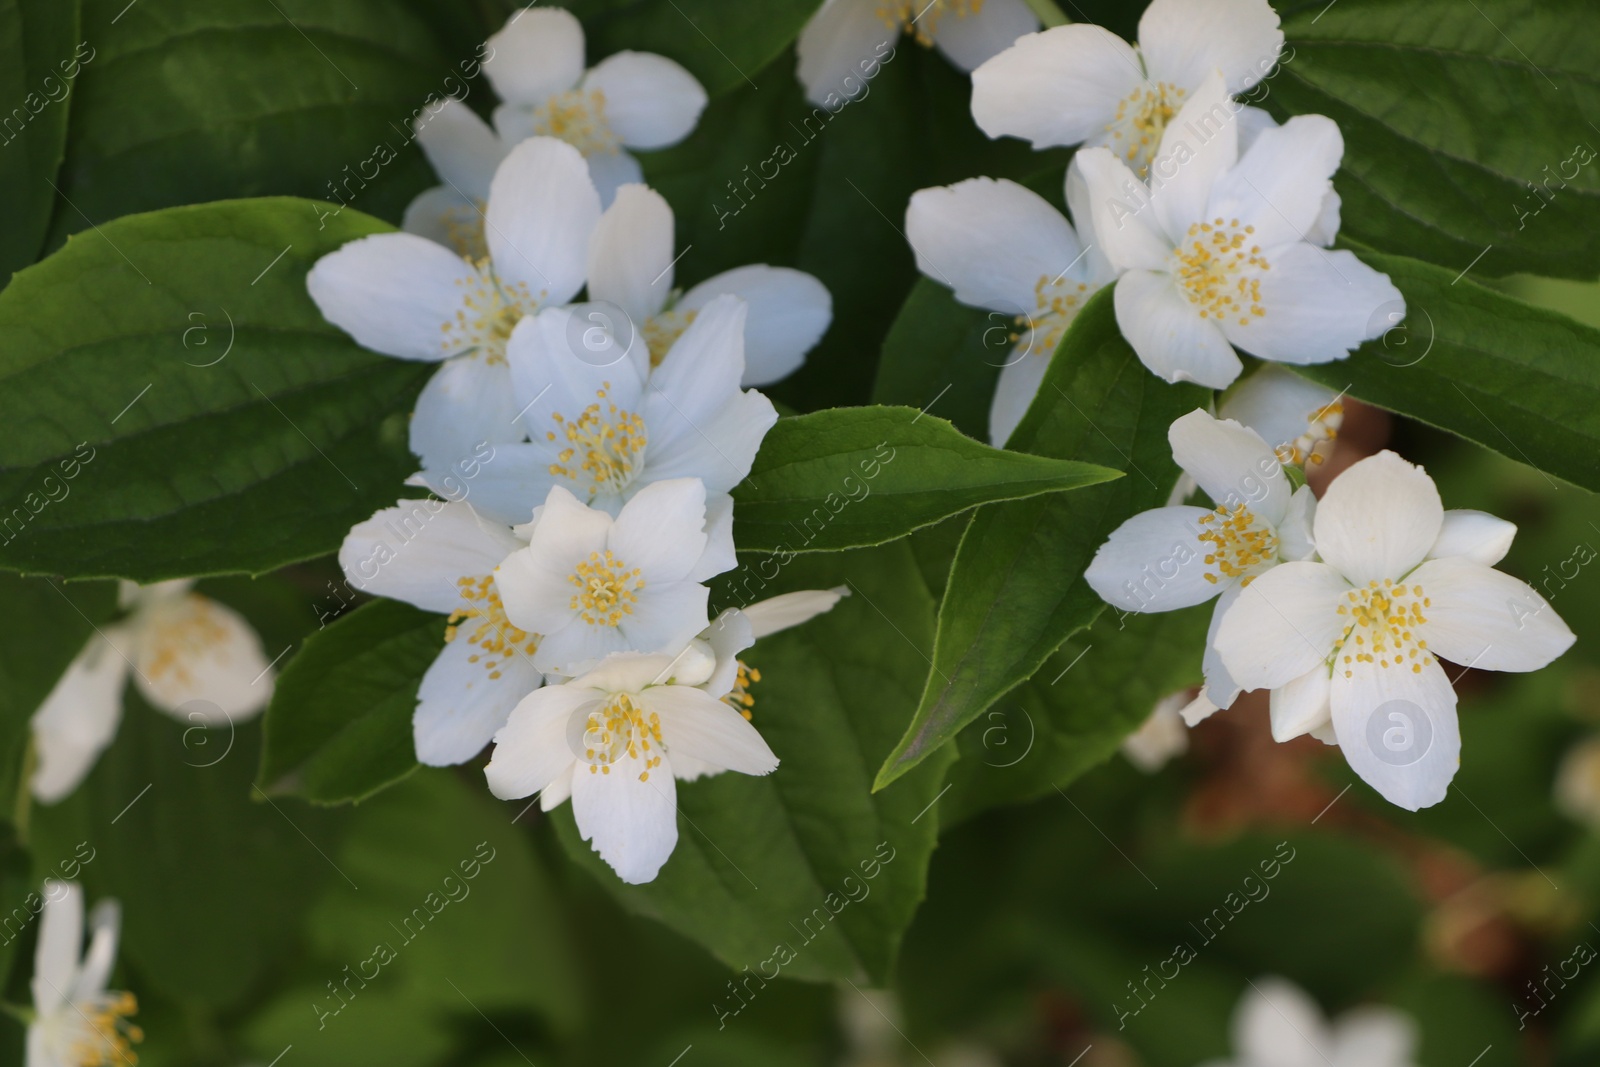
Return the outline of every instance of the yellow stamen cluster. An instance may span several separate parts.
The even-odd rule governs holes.
[[[1011,339],[1020,343],[1027,354],[1048,359],[1052,357],[1062,337],[1091,293],[1087,284],[1060,276],[1041,275],[1035,286],[1036,310],[1032,316],[1017,316],[1018,331],[1013,333]]]
[[[131,1050],[131,1045],[143,1041],[142,1029],[127,1019],[137,1012],[137,1001],[133,994],[125,992],[110,992],[91,1002],[73,1006],[79,1022],[87,1020],[88,1025],[72,1044],[70,1052],[75,1067],[130,1067],[137,1064],[138,1056]]]
[[[878,4],[877,13],[887,27],[896,32],[910,32],[918,43],[926,47],[933,44],[940,19],[948,14],[963,18],[979,14],[986,0],[883,0]]]
[[[487,261],[489,254],[485,235],[484,220],[487,207],[486,201],[477,199],[471,207],[455,206],[444,212],[441,217],[449,246],[459,255],[471,262]]]
[[[750,687],[762,679],[759,670],[750,667],[740,658],[737,662],[736,679],[733,687],[722,699],[742,715],[747,721],[753,718],[754,697],[748,692]]]
[[[612,694],[605,702],[589,713],[584,734],[585,756],[591,774],[610,774],[611,766],[623,759],[644,760],[645,766],[639,776],[639,781],[648,781],[650,771],[660,765],[663,746],[659,716],[652,712],[647,715],[634,697],[628,694]],[[652,747],[659,753],[652,756]]]
[[[587,560],[579,562],[568,579],[579,591],[572,596],[569,605],[587,624],[617,627],[625,615],[631,615],[638,600],[638,593],[646,587],[639,568],[629,569],[608,550],[603,553],[591,552]]]
[[[640,415],[619,408],[609,397],[610,383],[606,381],[596,393],[597,402],[589,405],[576,419],[568,419],[559,412],[551,414],[568,445],[549,467],[549,474],[579,482],[588,478],[592,495],[603,491],[620,492],[627,487],[641,466],[648,439],[645,423]],[[547,442],[558,442],[556,431],[546,433]]]
[[[533,117],[533,133],[557,138],[572,145],[585,155],[617,153],[620,144],[605,118],[605,95],[600,89],[572,89],[554,95],[536,108]]]
[[[504,612],[502,601],[491,575],[458,578],[457,586],[465,606],[452,612],[447,621],[445,636],[447,643],[458,637],[461,622],[474,618],[482,620],[467,634],[467,641],[481,650],[468,656],[468,663],[479,663],[485,656],[492,657],[483,662],[491,680],[498,680],[502,675],[500,667],[514,655],[523,654],[531,656],[538,650],[539,636],[525,632],[511,624]]]
[[[1385,668],[1409,664],[1413,673],[1419,673],[1435,659],[1427,650],[1427,641],[1418,636],[1419,630],[1428,620],[1421,612],[1432,604],[1420,585],[1408,585],[1385,579],[1381,583],[1373,580],[1364,588],[1350,590],[1337,609],[1338,614],[1347,618],[1335,653],[1348,679],[1358,663],[1376,663]]]
[[[1343,421],[1344,409],[1342,401],[1336,400],[1327,405],[1307,414],[1307,431],[1294,440],[1278,447],[1276,451],[1279,460],[1285,464],[1301,466],[1322,464],[1332,449],[1332,443],[1336,440]]]
[[[1176,273],[1181,286],[1199,310],[1200,317],[1221,321],[1236,317],[1240,325],[1248,325],[1253,318],[1265,317],[1266,312],[1260,301],[1260,273],[1271,269],[1258,244],[1249,243],[1255,231],[1253,226],[1241,226],[1238,218],[1227,222],[1219,217],[1212,222],[1196,223],[1190,226],[1187,236],[1188,245],[1178,247]]]
[[[525,316],[536,312],[547,292],[542,290],[536,297],[524,283],[507,283],[497,277],[489,260],[485,258],[470,261],[475,269],[473,276],[456,281],[464,292],[453,319],[442,324],[441,349],[449,355],[477,352],[491,364],[504,363],[506,343],[518,322]]]
[[[651,368],[659,367],[672,346],[697,316],[697,310],[668,310],[650,318],[645,322],[642,332],[648,348]]]
[[[188,666],[227,642],[228,632],[214,603],[202,596],[190,594],[185,599],[185,611],[160,611],[154,617],[149,644],[152,653],[143,671],[154,682],[170,677],[178,686],[193,686],[194,678]]]
[[[1202,576],[1214,585],[1222,578],[1230,579],[1244,577],[1246,585],[1253,576],[1252,571],[1276,560],[1279,541],[1273,528],[1259,521],[1247,507],[1241,504],[1230,510],[1225,505],[1198,519],[1203,528],[1197,537],[1206,547],[1205,564],[1216,571],[1208,570]]]
[[[1186,91],[1169,82],[1142,84],[1118,104],[1114,119],[1105,127],[1109,137],[1108,146],[1142,177],[1147,177],[1146,172],[1167,125],[1182,106]]]

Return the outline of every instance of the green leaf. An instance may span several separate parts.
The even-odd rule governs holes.
[[[758,5],[741,0],[656,0],[646,3],[637,3],[586,19],[590,62],[625,48],[661,53],[684,65],[713,95],[754,85],[753,79],[783,52],[817,8],[813,0],[766,0]],[[583,17],[589,8],[614,5],[581,1],[570,6]],[[792,67],[785,75],[793,78]]]
[[[258,777],[260,787],[273,795],[294,795],[321,805],[360,801],[410,774],[417,766],[411,724],[421,677],[443,644],[443,619],[396,601],[380,600],[359,607],[310,637],[280,675],[265,719],[263,752]]]
[[[1202,682],[1201,659],[1213,604],[1209,603],[1181,611],[1156,614],[1101,615],[1092,627],[1075,635],[1045,661],[1041,669],[982,715],[973,729],[963,731],[957,740],[961,758],[948,774],[952,787],[942,810],[947,825],[994,806],[1021,803],[1063,787],[1113,756],[1126,736],[1139,728],[1162,698]]]
[[[189,0],[128,5],[126,0],[84,0],[84,35],[96,50],[78,84],[52,240],[129,213],[224,198],[289,195],[339,201],[395,221],[411,197],[436,181],[412,138],[411,119],[427,105],[451,94],[475,104],[490,95],[486,80],[466,77],[478,68],[472,51],[452,55],[433,24],[413,14],[404,0],[275,0],[271,3],[231,5]]]
[[[1339,123],[1347,147],[1335,184],[1343,200],[1343,223],[1347,233],[1386,252],[1401,252],[1491,277],[1519,271],[1591,279],[1600,271],[1600,247],[1590,237],[1600,226],[1600,138],[1588,121],[1600,107],[1600,8],[1584,0],[1530,4],[1522,0],[1412,0],[1342,0],[1336,5],[1305,5],[1285,25],[1287,44],[1278,72],[1247,96],[1283,114],[1325,114]]]
[[[968,307],[957,302],[947,288],[925,277],[916,283],[884,341],[873,396],[874,403],[903,404],[940,414],[968,436],[987,441],[989,408],[999,369],[1009,360],[1013,320],[1001,313]]]
[[[37,259],[50,221],[55,192],[53,186],[64,154],[71,96],[85,56],[93,52],[80,49],[78,0],[0,0],[0,98],[10,110],[0,116],[0,204],[4,205],[4,217],[0,221],[0,287],[18,270]]]
[[[877,788],[886,786],[940,748],[1005,693],[1034,672],[1074,632],[1091,623],[1104,605],[1081,578],[1084,570],[1107,535],[1131,514],[1164,504],[1177,475],[1165,434],[1171,421],[1206,403],[1209,394],[1193,386],[1168,386],[1144,368],[1117,330],[1110,286],[1091,299],[1063,338],[1036,398],[1009,443],[1010,447],[1129,471],[1130,477],[1077,493],[1035,497],[983,507],[973,517],[959,549],[941,605],[933,664],[914,720],[878,775]]]
[[[1103,466],[994,449],[964,436],[945,420],[903,406],[834,409],[779,420],[766,437],[750,473],[734,494],[737,506],[736,539],[741,550],[785,553],[827,551],[881,544],[981,504],[1081,488],[1119,478],[1121,473]]]
[[[1600,331],[1477,285],[1451,271],[1403,257],[1363,253],[1365,261],[1388,274],[1406,297],[1406,319],[1380,339],[1365,345],[1346,361],[1290,368],[1336,390],[1459,435],[1506,456],[1589,489],[1600,490],[1600,336]]]
[[[78,577],[124,577],[140,581],[223,572],[259,572],[335,551],[349,527],[395,499],[414,463],[405,447],[405,414],[430,367],[366,352],[322,317],[305,291],[304,276],[317,257],[385,226],[352,210],[319,223],[324,204],[271,198],[173,209],[109,223],[21,273],[0,295],[0,332],[8,339],[0,358],[0,567]]]
[[[742,658],[763,676],[754,689],[754,722],[781,761],[778,770],[762,779],[731,773],[677,786],[680,826],[677,848],[654,883],[624,886],[579,836],[565,807],[556,819],[563,845],[633,911],[655,917],[704,945],[734,969],[778,966],[784,977],[882,982],[925,888],[926,868],[937,834],[938,813],[932,810],[948,759],[933,759],[890,791],[873,795],[870,777],[908,718],[931,644],[934,606],[905,542],[843,555],[802,558],[785,568],[780,582],[756,594],[848,584],[853,592],[830,612],[801,626],[763,639]],[[717,1011],[738,1012],[741,1003],[728,995]],[[795,958],[780,963],[772,958],[782,944]]]

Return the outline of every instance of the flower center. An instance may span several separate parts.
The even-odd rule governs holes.
[[[143,1031],[127,1018],[137,1012],[137,1001],[133,994],[125,992],[108,992],[94,999],[63,1008],[67,1055],[64,1062],[75,1067],[130,1067],[137,1064],[138,1058],[130,1046],[143,1040]]]
[[[664,752],[659,715],[645,712],[631,695],[621,693],[613,695],[588,713],[583,738],[585,758],[591,773],[609,774],[612,766],[624,758],[645,761],[645,766],[639,776],[639,781],[648,781],[650,770],[661,764],[661,755],[651,755],[653,747],[657,753]]]
[[[475,262],[487,260],[489,254],[485,237],[484,220],[487,205],[485,200],[475,200],[474,206],[456,205],[443,212],[441,218],[449,246],[465,259]]]
[[[1230,508],[1219,506],[1213,513],[1200,517],[1197,521],[1204,527],[1197,538],[1208,547],[1204,561],[1207,566],[1216,568],[1203,573],[1204,578],[1215,585],[1220,579],[1243,578],[1247,585],[1253,576],[1252,571],[1276,560],[1279,541],[1273,528],[1260,520],[1243,504]]]
[[[572,145],[585,155],[612,154],[619,151],[620,143],[605,117],[605,95],[600,89],[572,89],[555,94],[535,109],[533,119],[533,134],[552,136]]]
[[[919,44],[930,47],[933,43],[939,21],[945,14],[952,14],[958,18],[974,16],[982,10],[985,0],[881,0],[877,8],[877,14],[892,31],[911,33]]]
[[[465,291],[454,318],[442,325],[442,348],[449,356],[475,352],[483,355],[489,364],[504,363],[506,343],[518,322],[526,315],[535,314],[547,293],[532,294],[525,283],[506,283],[497,278],[489,259],[471,261],[476,271],[470,279],[461,279],[457,282]]]
[[[667,310],[646,320],[643,331],[650,356],[651,369],[659,367],[674,343],[694,320],[697,314],[696,310]]]
[[[1032,316],[1024,315],[1015,318],[1019,328],[1011,340],[1021,342],[1026,353],[1048,359],[1052,357],[1062,337],[1091,293],[1087,284],[1060,276],[1041,275],[1035,285],[1036,309]]]
[[[1432,604],[1420,585],[1408,585],[1385,580],[1369,582],[1367,588],[1350,589],[1336,611],[1348,619],[1333,655],[1342,661],[1345,677],[1350,678],[1358,663],[1376,663],[1385,668],[1409,664],[1414,674],[1435,659],[1427,650],[1427,642],[1418,635],[1421,626],[1428,621],[1421,611]]]
[[[180,686],[191,686],[195,681],[189,666],[205,656],[207,652],[225,644],[229,634],[212,602],[199,595],[190,594],[183,598],[181,610],[163,610],[152,614],[149,641],[153,652],[145,669],[152,681],[170,677]]]
[[[646,587],[639,568],[628,569],[626,564],[616,558],[609,549],[603,553],[591,552],[587,560],[579,562],[568,579],[579,591],[571,597],[570,606],[587,624],[617,627],[624,615],[631,615],[638,600],[637,594]]]
[[[1165,81],[1157,83],[1144,82],[1118,104],[1114,119],[1105,127],[1109,136],[1107,145],[1142,177],[1146,177],[1146,171],[1168,123],[1180,109],[1187,91]]]
[[[576,482],[589,480],[591,496],[604,491],[620,493],[627,487],[642,466],[648,439],[646,426],[641,415],[621,409],[608,399],[609,381],[596,393],[598,401],[590,405],[575,419],[568,419],[558,412],[551,416],[561,431],[568,446],[557,455],[557,461],[549,466],[549,474]],[[547,441],[557,442],[556,432],[547,430]]]
[[[1241,226],[1237,218],[1228,223],[1219,217],[1212,222],[1191,224],[1185,241],[1175,252],[1177,263],[1175,273],[1188,298],[1199,310],[1200,317],[1221,320],[1237,317],[1239,325],[1248,325],[1252,318],[1264,317],[1266,313],[1260,302],[1260,274],[1270,268],[1259,247],[1248,240],[1254,235],[1254,226]]]
[[[1343,421],[1344,408],[1341,400],[1336,400],[1307,414],[1307,431],[1292,441],[1279,446],[1275,450],[1281,463],[1305,467],[1308,462],[1313,465],[1321,465],[1332,450],[1332,443],[1336,440]]]
[[[491,575],[458,578],[457,586],[465,606],[453,611],[447,621],[445,636],[447,642],[454,640],[461,631],[461,624],[470,619],[480,620],[467,635],[467,642],[481,650],[468,655],[468,663],[477,663],[490,656],[483,664],[491,680],[497,680],[503,675],[499,667],[516,654],[532,655],[538,650],[539,636],[525,632],[511,624],[504,612],[502,601]]]
[[[748,722],[753,716],[754,697],[748,692],[750,687],[762,679],[759,670],[749,667],[742,659],[738,659],[734,687],[721,699],[744,717]]]

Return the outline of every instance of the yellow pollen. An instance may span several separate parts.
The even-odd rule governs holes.
[[[1280,445],[1275,450],[1279,460],[1285,464],[1305,467],[1308,463],[1314,466],[1324,462],[1338,436],[1344,418],[1344,404],[1337,399],[1327,405],[1307,414],[1307,430],[1294,440]]]
[[[160,681],[170,678],[176,686],[191,687],[196,683],[190,667],[226,644],[229,633],[214,603],[205,597],[195,594],[187,594],[177,609],[169,608],[152,614],[148,648],[152,650],[148,663],[143,669],[151,680]]]
[[[919,44],[929,48],[934,42],[939,22],[945,15],[953,15],[958,18],[967,18],[980,12],[986,0],[880,0],[877,9],[878,16],[889,29],[895,33],[909,32]]]
[[[1241,504],[1231,509],[1221,507],[1197,520],[1204,528],[1197,536],[1203,545],[1208,545],[1204,562],[1216,570],[1204,572],[1203,578],[1215,585],[1222,579],[1244,578],[1247,582],[1255,571],[1276,561],[1279,541],[1273,529],[1258,520],[1248,508]]]
[[[509,283],[497,277],[489,259],[470,260],[475,271],[470,277],[459,279],[456,284],[465,291],[453,319],[441,325],[441,348],[447,355],[480,354],[489,364],[504,364],[506,344],[514,328],[523,317],[537,312],[548,291],[533,294],[525,283]]]
[[[1213,221],[1191,224],[1184,243],[1176,251],[1176,275],[1181,287],[1202,318],[1221,322],[1236,318],[1239,325],[1249,325],[1253,319],[1264,317],[1266,312],[1260,301],[1260,274],[1271,268],[1257,244],[1246,246],[1254,226],[1241,226],[1238,219],[1228,221],[1218,218]]]
[[[695,309],[683,310],[667,310],[649,318],[645,323],[642,332],[648,348],[652,369],[659,367],[674,343],[694,320],[697,314]]]
[[[579,590],[571,597],[570,606],[589,625],[618,626],[625,615],[631,615],[638,600],[637,594],[646,586],[639,568],[627,569],[626,564],[614,557],[610,549],[602,553],[592,552],[587,560],[579,562],[568,580]]]
[[[74,1021],[78,1024],[76,1037],[69,1046],[73,1067],[131,1067],[139,1062],[131,1046],[143,1040],[143,1031],[128,1019],[137,1012],[137,1001],[133,994],[125,992],[109,992],[89,1002],[70,1006]]]
[[[585,155],[612,154],[619,152],[620,143],[605,118],[605,95],[600,89],[572,89],[554,95],[535,109],[533,117],[533,134],[555,137],[572,145]]]
[[[503,674],[496,668],[520,653],[531,657],[537,650],[540,636],[525,632],[511,624],[504,612],[500,596],[491,575],[460,577],[456,584],[464,606],[453,611],[448,619],[445,634],[447,643],[454,640],[462,633],[462,624],[470,619],[480,620],[466,633],[466,641],[481,650],[468,656],[468,663],[477,663],[486,655],[491,657],[483,665],[491,680],[498,680]]]
[[[619,693],[612,695],[589,712],[583,737],[585,749],[584,761],[588,763],[590,773],[610,774],[610,767],[625,759],[641,761],[645,764],[638,775],[640,781],[648,781],[649,772],[661,764],[664,747],[658,714],[646,712],[634,695]]]
[[[1018,329],[1010,338],[1019,343],[1025,353],[1048,360],[1052,357],[1063,335],[1093,291],[1087,284],[1064,277],[1064,273],[1059,275],[1041,275],[1035,285],[1036,309],[1032,315],[1019,315],[1015,319]]]
[[[549,474],[579,483],[589,481],[587,492],[592,496],[605,491],[619,493],[628,486],[642,465],[648,438],[643,416],[619,408],[609,397],[610,382],[606,382],[596,393],[597,401],[591,404],[575,419],[567,419],[558,412],[550,416],[562,435],[559,439],[555,431],[546,432],[546,440],[552,442],[564,439],[567,444],[549,467]]]
[[[489,256],[484,226],[487,204],[484,199],[474,200],[472,207],[455,206],[445,211],[441,216],[448,244],[456,253],[471,262],[487,260]]]
[[[1413,673],[1418,673],[1435,659],[1427,651],[1427,642],[1414,636],[1428,620],[1421,612],[1428,602],[1420,586],[1408,586],[1385,579],[1382,583],[1370,582],[1367,587],[1347,591],[1340,613],[1348,618],[1328,662],[1342,657],[1347,679],[1363,664],[1374,664],[1385,669],[1410,662]]]
[[[1114,118],[1105,128],[1109,135],[1107,146],[1143,178],[1147,178],[1149,167],[1167,125],[1182,106],[1187,91],[1168,82],[1152,83],[1145,82],[1118,104]]]
[[[750,687],[762,679],[759,670],[750,667],[740,658],[737,662],[736,680],[733,687],[722,699],[742,715],[747,721],[752,719],[754,699],[749,692]]]

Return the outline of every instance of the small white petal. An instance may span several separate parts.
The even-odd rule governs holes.
[[[481,520],[468,504],[431,499],[403,500],[353,527],[340,548],[339,561],[350,585],[371,595],[398,599],[428,611],[448,613],[461,604],[458,579],[490,574],[505,557],[523,546],[507,527]]]
[[[259,636],[244,618],[228,606],[196,593],[165,603],[140,616],[135,681],[142,695],[154,706],[188,725],[217,726],[243,721],[263,711],[273,692],[273,682]]]
[[[503,361],[491,361],[479,352],[447,360],[432,376],[417,399],[409,429],[410,449],[421,459],[425,468],[444,469],[489,444],[518,442],[527,431],[515,419],[517,413],[508,368]]]
[[[1219,626],[1214,643],[1233,678],[1245,689],[1274,689],[1285,685],[1326,661],[1337,646],[1343,629],[1341,616],[1336,613],[1338,599],[1348,591],[1349,585],[1333,567],[1313,562],[1287,562],[1254,577]]]
[[[1325,665],[1319,665],[1305,674],[1281,687],[1272,690],[1270,696],[1270,722],[1274,740],[1283,743],[1321,728],[1331,722],[1331,672]]]
[[[779,761],[756,729],[729,705],[699,689],[680,685],[663,685],[647,688],[637,697],[645,709],[660,716],[662,736],[670,757],[675,760],[680,752],[714,766],[750,775],[765,775],[776,769]]]
[[[639,568],[646,582],[680,580],[690,573],[706,547],[705,521],[707,490],[699,479],[681,478],[654,482],[640,490],[622,509],[609,533],[608,546],[631,568]]]
[[[1219,417],[1237,420],[1255,431],[1273,448],[1288,446],[1307,433],[1313,420],[1324,417],[1337,396],[1334,392],[1282,367],[1266,364],[1235,384],[1222,399],[1218,411]]]
[[[1235,167],[1216,180],[1209,211],[1226,219],[1236,218],[1254,227],[1253,242],[1269,249],[1285,243],[1305,240],[1322,213],[1330,179],[1340,164],[1344,146],[1339,128],[1332,120],[1320,115],[1293,116],[1284,126],[1261,130]]]
[[[826,0],[802,29],[796,44],[798,59],[797,77],[804,87],[808,102],[835,110],[843,106],[843,100],[860,98],[887,57],[892,58],[900,30],[878,14],[876,0]]]
[[[832,321],[832,300],[828,289],[814,276],[792,268],[753,264],[718,274],[691,288],[676,304],[678,309],[699,311],[720,295],[730,294],[742,298],[748,306],[745,327],[745,368],[741,384],[747,387],[766,385],[785,378],[801,366],[807,354],[821,339]]]
[[[960,69],[970,71],[1004,51],[1021,36],[1039,30],[1039,20],[1024,0],[985,0],[981,7],[969,12],[960,9],[945,13],[934,26],[934,40],[937,47]]]
[[[1000,370],[989,412],[989,434],[991,443],[998,448],[1003,448],[1022,420],[1037,395],[1054,354],[1037,351],[1017,352],[1015,345],[1008,355],[1009,362]]]
[[[1175,420],[1167,431],[1174,461],[1197,482],[1214,503],[1231,511],[1240,505],[1275,527],[1286,515],[1293,488],[1275,452],[1256,432],[1232,420],[1218,420],[1199,408]]]
[[[405,232],[419,236],[460,254],[465,254],[472,246],[466,243],[481,235],[483,223],[482,208],[478,202],[462,195],[447,184],[423,191],[409,203],[402,218],[402,228]]]
[[[1217,648],[1216,638],[1223,621],[1244,590],[1244,586],[1236,583],[1223,590],[1214,606],[1209,624],[1202,660],[1204,686],[1200,695],[1192,705],[1192,714],[1199,715],[1202,701],[1210,708],[1205,715],[1215,710],[1232,706],[1243,690],[1234,680]],[[1191,726],[1200,719],[1188,719]]]
[[[1222,331],[1236,346],[1261,358],[1302,365],[1343,359],[1364,341],[1383,335],[1404,313],[1404,297],[1386,275],[1370,267],[1345,250],[1328,251],[1303,242],[1291,245],[1272,257],[1270,270],[1260,275],[1260,303],[1266,315],[1250,318],[1246,324],[1225,315],[1221,320]]]
[[[1149,190],[1122,161],[1105,148],[1085,148],[1076,153],[1075,163],[1084,183],[1084,191],[1079,200],[1088,207],[1088,222],[1109,264],[1116,270],[1166,271],[1170,268],[1174,245],[1163,228],[1151,203]],[[1075,217],[1080,227],[1085,225],[1085,215],[1074,206]]]
[[[1292,495],[1287,514],[1277,529],[1279,540],[1279,554],[1282,559],[1290,561],[1312,560],[1316,554],[1313,529],[1317,500],[1310,486],[1302,486]]]
[[[87,775],[96,759],[115,735],[121,717],[123,688],[129,669],[129,635],[125,628],[111,627],[94,636],[78,654],[35,713],[31,724],[38,760],[31,782],[32,794],[43,803],[53,804],[73,792]]]
[[[1234,1046],[1244,1061],[1250,1064],[1282,1064],[1294,1067],[1325,1067],[1322,1061],[1330,1044],[1325,1018],[1315,1002],[1302,990],[1282,978],[1269,976],[1255,980],[1236,1011],[1232,1028]]]
[[[1442,666],[1435,660],[1414,671],[1399,665],[1385,669],[1370,663],[1358,663],[1348,679],[1343,669],[1334,670],[1331,696],[1332,718],[1339,745],[1353,770],[1389,801],[1412,812],[1442,801],[1460,764],[1460,741],[1455,694]],[[1357,648],[1352,640],[1343,654],[1353,655]]]
[[[1210,213],[1214,185],[1238,162],[1237,105],[1229,96],[1219,71],[1214,71],[1197,86],[1164,131],[1149,170],[1153,207],[1168,237],[1181,239],[1194,223],[1204,221]]]
[[[1166,697],[1159,701],[1150,715],[1139,729],[1125,738],[1120,747],[1122,754],[1141,771],[1149,774],[1158,771],[1172,758],[1185,752],[1188,747],[1187,727],[1181,713],[1186,704],[1186,694],[1181,692]]]
[[[1181,710],[1180,714],[1186,725],[1192,728],[1207,719],[1221,709],[1218,705],[1211,701],[1203,689],[1194,699]]]
[[[505,101],[538,104],[555,94],[575,87],[583,75],[585,58],[584,34],[578,19],[565,9],[552,7],[531,7],[522,10],[487,42],[488,54],[481,64],[495,91]]]
[[[547,686],[523,697],[510,713],[505,723],[493,737],[494,750],[484,771],[490,792],[502,799],[519,799],[546,788],[571,769],[580,754],[573,750],[572,740],[582,741],[583,721],[572,722],[581,707],[597,703],[604,696],[593,689],[568,684]]]
[[[707,538],[705,551],[684,579],[694,582],[704,582],[715,576],[737,568],[738,563],[733,533],[733,499],[728,493],[708,493],[706,503],[706,517],[704,528]]]
[[[47,880],[44,885],[39,937],[35,953],[35,966],[31,984],[35,1009],[43,1015],[65,1004],[78,968],[84,929],[84,900],[82,888],[75,882]]]
[[[1403,1067],[1415,1061],[1421,1040],[1417,1025],[1408,1015],[1391,1008],[1370,1005],[1354,1008],[1338,1020],[1334,1028],[1339,1066]]]
[[[840,599],[851,594],[848,586],[841,586],[826,590],[803,590],[779,595],[748,605],[741,611],[749,621],[752,639],[757,639],[804,623],[832,609]]]
[[[673,287],[674,221],[672,209],[661,195],[644,185],[631,184],[622,186],[609,207],[603,212],[591,238],[588,257],[588,298],[615,303],[631,317],[634,329],[642,329],[647,319],[661,312]]]
[[[1443,522],[1439,536],[1429,554],[1429,558],[1465,557],[1490,568],[1503,559],[1512,545],[1517,529],[1515,524],[1484,512],[1466,509],[1454,509],[1443,512]]]
[[[495,170],[506,154],[507,148],[488,124],[461,101],[453,97],[447,97],[435,107],[417,116],[413,123],[416,139],[436,173],[452,192],[469,201],[486,199]]]
[[[1138,40],[1153,81],[1164,81],[1189,88],[1218,68],[1225,74],[1228,92],[1238,93],[1259,82],[1275,65],[1284,40],[1277,14],[1266,0],[1152,0],[1140,19]]]
[[[636,157],[626,150],[619,149],[611,152],[595,152],[585,157],[588,164],[590,177],[599,195],[602,207],[608,207],[613,203],[618,191],[625,185],[644,183],[643,169]]]
[[[1108,603],[1124,611],[1153,612],[1169,611],[1202,603],[1216,595],[1231,579],[1214,582],[1206,580],[1207,567],[1198,534],[1204,529],[1199,520],[1210,514],[1205,508],[1179,506],[1148,510],[1124,521],[1100,548],[1083,576],[1093,590]]]
[[[1523,672],[1541,669],[1570,648],[1576,637],[1550,605],[1525,582],[1462,556],[1425,561],[1405,581],[1421,587],[1429,603],[1422,611],[1426,621],[1417,628],[1428,643],[1428,650],[1450,661],[1480,669]]]
[[[69,997],[73,1003],[82,1003],[104,994],[115,962],[121,927],[121,905],[113,898],[99,900],[90,913],[89,919],[90,941],[79,971],[69,992]]]
[[[574,764],[569,766],[558,775],[556,779],[540,791],[540,810],[546,812],[551,811],[571,797],[572,781],[576,768]]]
[[[515,647],[497,655],[468,640],[483,621],[469,618],[461,623],[454,639],[445,645],[422,679],[412,725],[417,761],[430,766],[449,766],[469,761],[489,743],[521,699],[541,686],[542,678],[524,649]]]
[[[672,853],[677,841],[675,785],[669,766],[663,765],[649,772],[643,759],[624,757],[603,773],[592,767],[575,767],[572,794],[573,812],[580,834],[627,884],[651,882]]]
[[[1009,135],[1030,140],[1036,149],[1098,141],[1116,114],[1118,105],[1146,84],[1139,56],[1125,41],[1103,28],[1085,23],[1055,27],[1022,37],[1009,48],[974,70],[971,109],[975,123],[991,138]]]
[[[1321,557],[1355,585],[1405,576],[1427,556],[1442,529],[1443,509],[1436,486],[1423,469],[1386,450],[1355,463],[1331,482],[1321,499],[1314,522],[1315,541]]]
[[[570,145],[553,138],[535,136],[514,148],[497,170],[491,184],[485,222],[485,236],[497,278],[507,283],[524,287],[528,297],[542,304],[561,304],[570,300],[585,283],[589,240],[601,214],[600,199],[582,155]]]
[[[1196,309],[1178,289],[1171,274],[1131,269],[1118,280],[1113,297],[1119,328],[1144,365],[1167,382],[1191,381],[1215,389],[1225,388],[1235,380],[1244,366],[1216,323],[1200,318]]]
[[[634,149],[660,149],[680,142],[692,132],[707,103],[706,91],[682,65],[655,53],[624,51],[611,55],[591,69],[583,80],[583,88],[603,92],[605,121],[623,144]]]
[[[364,348],[402,359],[436,361],[454,354],[441,343],[441,328],[454,320],[467,287],[477,279],[476,270],[465,260],[435,242],[411,233],[384,233],[358,239],[319,259],[306,277],[307,290],[326,319],[350,335]]]

